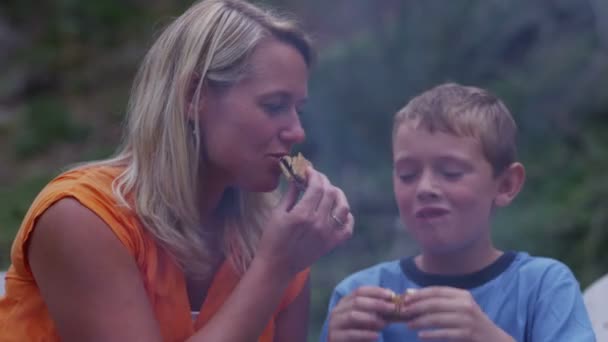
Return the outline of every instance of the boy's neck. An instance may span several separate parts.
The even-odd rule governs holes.
[[[426,273],[448,275],[460,275],[474,273],[488,266],[498,259],[504,253],[488,244],[487,248],[480,250],[468,249],[447,253],[423,253],[415,257],[414,261],[417,267],[422,271]]]

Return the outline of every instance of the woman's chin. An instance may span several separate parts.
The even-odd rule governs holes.
[[[278,177],[273,179],[268,179],[256,181],[242,186],[245,190],[252,192],[271,192],[277,189],[279,185],[280,181]]]

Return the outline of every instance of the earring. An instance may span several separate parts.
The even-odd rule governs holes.
[[[194,124],[193,120],[188,120],[187,124],[189,132],[191,133],[193,141],[196,144],[198,140],[198,131],[197,131],[195,123]]]

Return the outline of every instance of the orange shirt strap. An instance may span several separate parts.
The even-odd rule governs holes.
[[[216,314],[238,284],[240,277],[231,265],[229,261],[225,261],[216,274],[213,280],[210,288],[195,325],[195,330],[200,329]],[[278,308],[274,315],[275,317],[292,303],[302,291],[309,277],[310,269],[306,269],[295,276],[284,293]],[[274,335],[274,317],[266,327],[260,341],[271,341],[273,340],[265,337]]]

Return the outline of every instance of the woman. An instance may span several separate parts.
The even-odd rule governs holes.
[[[343,193],[310,165],[306,170],[307,185],[302,194],[293,183],[280,199],[273,195],[280,178],[279,160],[306,137],[297,115],[306,100],[308,73],[313,53],[307,39],[292,23],[244,2],[232,0],[213,0],[196,3],[166,29],[148,52],[136,77],[128,109],[128,123],[123,146],[114,158],[77,167],[57,177],[41,192],[28,211],[13,245],[4,298],[0,299],[0,335],[3,341],[185,341],[305,341],[309,300],[308,268],[314,261],[351,235],[354,221]]]

